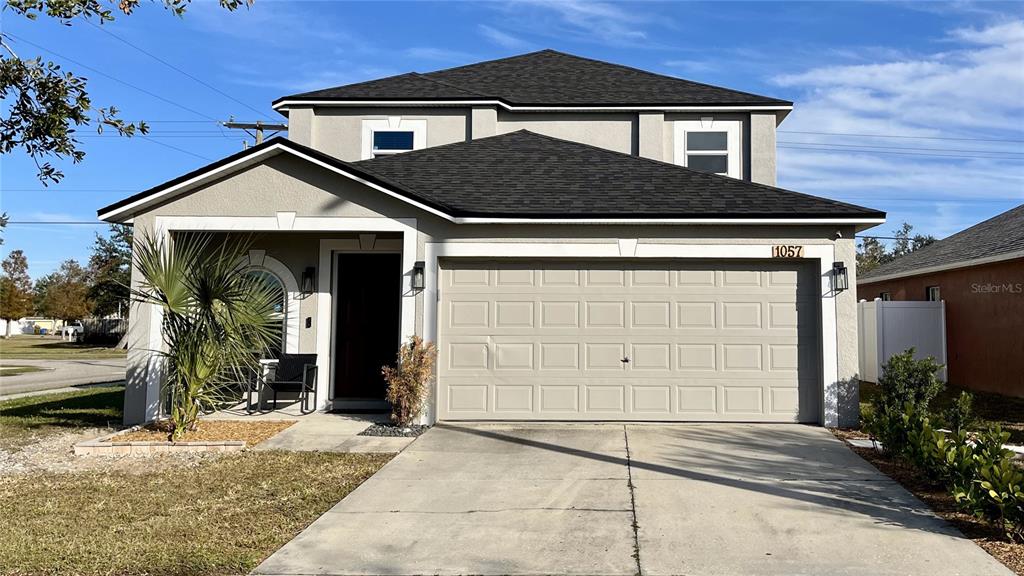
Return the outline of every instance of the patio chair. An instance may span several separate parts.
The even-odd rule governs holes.
[[[263,388],[271,390],[274,409],[277,409],[277,400],[279,392],[298,393],[301,414],[306,414],[315,410],[317,405],[317,394],[316,387],[317,373],[316,354],[285,354],[279,358],[276,366],[268,377],[261,376]],[[312,407],[310,407],[310,396],[312,396]]]

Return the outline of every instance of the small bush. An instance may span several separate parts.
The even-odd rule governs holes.
[[[426,343],[418,336],[413,336],[408,345],[400,347],[395,368],[387,366],[382,368],[382,373],[388,385],[386,398],[392,405],[392,420],[401,426],[411,425],[422,410],[428,386],[432,378],[436,356],[436,349],[434,343]]]
[[[963,390],[950,407],[943,412],[942,417],[947,427],[954,432],[969,428],[974,423],[973,408],[973,395]]]
[[[879,380],[879,393],[872,403],[872,411],[865,420],[865,427],[870,434],[881,442],[885,450],[897,455],[903,455],[907,450],[910,441],[907,434],[908,428],[903,416],[908,413],[924,417],[928,412],[929,403],[944,389],[945,383],[936,377],[942,366],[930,357],[919,361],[913,357],[914,349],[912,348],[900,354],[893,355],[882,367],[883,372]]]

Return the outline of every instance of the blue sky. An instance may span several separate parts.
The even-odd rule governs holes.
[[[101,29],[79,20],[69,27],[42,20],[33,22],[4,11],[2,25],[20,56],[43,55],[88,78],[94,106],[116,105],[125,119],[149,121],[153,131],[149,139],[125,139],[81,129],[86,159],[79,165],[59,161],[67,177],[58,185],[43,188],[35,178],[35,164],[19,152],[0,157],[0,208],[15,221],[92,221],[98,208],[241,149],[242,134],[219,129],[215,121],[229,118],[281,120],[268,104],[281,95],[413,71],[426,71],[548,48],[795,101],[795,110],[779,128],[779,186],[889,211],[890,223],[869,232],[886,236],[904,219],[921,231],[942,237],[1024,202],[1024,3],[615,3],[566,1],[460,3],[330,2],[257,0],[252,8],[229,14],[208,1],[197,2],[181,20],[150,2]],[[103,226],[12,224],[6,229],[0,257],[18,247],[27,253],[33,278],[52,271],[65,257],[87,260],[93,236]],[[228,98],[103,31],[108,31],[233,97]],[[854,134],[905,136],[884,138]]]

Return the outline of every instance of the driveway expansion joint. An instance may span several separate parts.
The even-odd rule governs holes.
[[[640,555],[640,549],[638,531],[638,523],[636,509],[635,486],[632,479],[631,460],[631,456],[629,446],[628,431],[627,426],[623,425],[623,431],[626,457],[627,477],[627,484],[630,495],[630,502],[632,514],[632,520],[631,524],[633,535],[633,554],[636,564],[636,576],[643,576]]]

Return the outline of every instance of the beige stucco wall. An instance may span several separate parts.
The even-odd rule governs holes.
[[[617,243],[619,239],[637,239],[641,243],[816,244],[835,245],[836,259],[846,261],[851,272],[851,285],[855,287],[853,229],[826,226],[584,225],[458,225],[289,155],[280,155],[154,208],[134,218],[137,233],[152,229],[156,218],[167,216],[274,216],[278,212],[293,212],[300,217],[415,218],[417,222],[416,260],[424,260],[425,242],[502,242]],[[149,314],[142,311],[133,314],[130,329],[129,384],[126,396],[126,422],[140,422],[157,399],[145,385],[150,334]],[[320,238],[354,236],[341,230],[334,232],[269,232],[258,235],[257,246],[287,265],[299,282],[303,268],[317,265]],[[833,298],[823,299],[823,306],[836,306],[839,379],[854,378],[857,367],[856,292],[852,289]],[[315,352],[316,326],[316,294],[306,297],[301,304],[300,352]],[[416,298],[416,332],[423,333],[423,294]],[[852,408],[848,405],[840,411],[848,423],[856,416],[855,387]],[[312,318],[312,327],[305,328],[306,317]]]
[[[587,144],[627,154],[636,154],[636,114],[628,113],[528,113],[499,111],[498,115],[497,134],[504,134],[524,129],[553,137]]]
[[[466,108],[393,108],[383,109],[361,108],[321,107],[314,110],[311,128],[307,131],[301,122],[294,134],[290,125],[289,138],[346,161],[357,161],[362,159],[362,132],[363,120],[396,117],[413,120],[425,119],[427,123],[426,135],[428,147],[463,141],[469,139],[470,121],[470,110]],[[309,142],[302,142],[307,137]],[[310,136],[304,136],[308,131]]]
[[[770,113],[752,113],[750,117],[749,130],[749,153],[750,157],[749,168],[750,181],[775,186],[776,184],[776,114]]]

